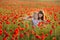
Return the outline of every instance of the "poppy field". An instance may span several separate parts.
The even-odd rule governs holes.
[[[0,0],[0,40],[60,40],[60,4],[59,6],[60,2],[31,2],[27,1],[13,0],[15,1],[9,0]],[[46,22],[47,23],[41,22],[37,25],[37,27],[32,26],[31,20],[25,20],[22,18],[26,18],[24,17],[29,16],[31,18],[33,17],[30,15],[34,14],[32,13],[36,11],[39,12],[41,9],[44,10],[44,15]],[[44,26],[45,27],[42,26],[43,24]]]

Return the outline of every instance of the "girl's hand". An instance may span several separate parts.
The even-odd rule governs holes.
[[[31,16],[26,16],[28,17],[24,17],[23,20],[28,20],[33,17]]]
[[[29,18],[32,18],[32,16],[29,16]]]

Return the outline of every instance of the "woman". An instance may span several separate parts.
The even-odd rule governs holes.
[[[44,15],[43,11],[39,11],[38,16],[38,20],[39,20],[41,21],[39,22],[44,21]]]
[[[45,23],[47,22],[44,20],[44,12],[43,11],[39,11],[38,15],[38,19],[39,21],[38,25],[45,27],[46,27]],[[41,24],[43,25],[40,25]]]

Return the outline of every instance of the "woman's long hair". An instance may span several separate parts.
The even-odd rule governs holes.
[[[38,14],[38,20],[41,20],[39,19],[44,20],[44,15],[43,11],[39,11]],[[42,17],[40,19],[39,14],[42,14]]]

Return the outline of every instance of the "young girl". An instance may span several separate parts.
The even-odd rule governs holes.
[[[34,13],[32,20],[32,24],[33,26],[37,26],[37,25],[39,22],[38,17],[38,13]]]
[[[38,13],[36,12],[34,12],[32,18],[31,17],[31,22],[33,26],[37,26],[37,25],[39,22],[38,17]],[[28,20],[30,19],[30,17],[26,17],[23,19]]]

